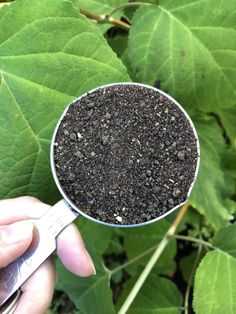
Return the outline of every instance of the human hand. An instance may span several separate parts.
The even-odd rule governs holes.
[[[24,253],[30,245],[33,237],[33,232],[34,226],[30,219],[39,217],[48,210],[50,206],[33,197],[26,196],[13,199],[1,200],[0,203],[0,268],[6,266]],[[43,314],[51,303],[56,279],[55,269],[51,258],[48,258],[26,282],[21,287],[22,293],[20,300],[14,313],[19,314],[31,313],[32,314]],[[91,258],[86,250],[81,236],[78,230],[74,224],[70,224],[61,232],[57,238],[57,254],[66,268],[77,275],[84,277],[95,274],[95,269]]]

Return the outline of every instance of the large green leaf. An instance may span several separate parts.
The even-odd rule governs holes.
[[[236,305],[235,301],[236,297],[236,283],[235,279],[236,275],[236,236],[235,238],[236,230],[235,224],[219,231],[213,240],[213,245],[218,248],[214,251],[207,253],[201,262],[196,272],[194,290],[194,299],[193,306],[197,314],[219,314],[223,313],[232,314],[236,313]]]
[[[213,245],[218,248],[227,253],[233,257],[236,258],[236,224],[233,224],[225,228],[219,230],[214,237],[212,241]]]
[[[50,172],[49,159],[49,148],[51,135],[56,122],[66,105],[76,97],[90,89],[103,84],[129,80],[126,70],[120,61],[109,47],[97,28],[79,13],[79,10],[72,1],[54,0],[49,1],[21,0],[1,9],[0,20],[0,159],[0,197],[11,197],[24,194],[31,194],[39,197],[45,201],[54,201],[55,189]]]
[[[183,279],[188,283],[190,279],[191,274],[195,260],[196,260],[197,253],[196,249],[189,254],[190,255],[185,256],[181,259],[179,263],[179,267],[182,273]]]
[[[217,113],[219,116],[229,138],[230,138],[232,144],[236,149],[236,122],[236,106],[233,106],[233,107],[222,110],[219,110]]]
[[[124,230],[124,245],[129,259],[132,259],[140,254],[141,254],[159,243],[164,236],[170,226],[166,219],[156,222],[146,226]],[[169,270],[173,270],[175,266],[173,259],[176,253],[176,241],[172,240],[168,245],[158,261],[156,268],[161,272],[169,272]],[[136,262],[136,265],[140,265],[145,266],[147,262],[150,257],[151,252],[150,254],[141,259]]]
[[[129,1],[123,0],[77,0],[77,1],[79,4],[80,8],[87,10],[92,13],[100,14],[104,14],[103,15],[111,13],[114,9],[128,2]]]
[[[221,251],[214,251],[207,254],[202,261],[197,271],[195,279],[194,293],[194,297],[193,304],[196,314],[220,314],[224,313],[231,314],[236,314],[236,305],[235,301],[236,297],[236,283],[235,279],[236,273],[236,260],[227,254]]]
[[[91,221],[83,217],[78,217],[80,218],[76,220],[76,223],[84,239],[85,243],[96,248],[96,252],[100,254],[104,253],[110,243],[112,235],[114,229]]]
[[[63,267],[61,263],[57,263],[57,269],[59,276],[59,280],[57,284],[57,289],[61,290],[68,294],[68,295],[75,304],[77,308],[84,314],[89,314],[93,313],[100,314],[114,314],[115,312],[112,300],[112,292],[109,286],[110,273],[104,266],[101,260],[97,255],[92,254],[96,267],[97,274],[88,278],[80,278],[72,274],[67,270]]]
[[[150,274],[141,289],[130,308],[128,312],[130,314],[146,314],[150,313],[157,314],[180,314],[181,312],[180,308],[182,304],[182,296],[177,288],[174,283],[169,280],[165,278],[158,277],[158,275]],[[137,278],[132,279],[134,280],[129,281],[126,285],[119,302],[117,308],[121,306],[128,294]]]
[[[228,154],[225,161],[226,167],[228,171],[229,171],[231,176],[235,179],[236,179],[236,146],[235,149],[232,149],[228,151]]]
[[[117,55],[118,57],[122,59],[126,49],[127,49],[128,40],[128,36],[126,35],[118,35],[114,37],[112,37],[106,36],[107,41],[110,46]]]
[[[233,193],[234,185],[230,177],[226,171],[223,163],[226,147],[221,131],[218,125],[216,124],[214,119],[205,115],[193,117],[193,120],[196,126],[200,141],[200,150],[201,148],[200,167],[198,177],[192,192],[190,202],[201,214],[205,215],[209,223],[216,229],[227,225],[228,221],[231,217],[229,212],[225,205],[225,198]]]
[[[236,90],[236,40],[235,17],[236,4],[235,0],[222,1],[208,0],[192,1],[186,0],[178,1],[160,0],[158,6],[150,6],[141,8],[136,11],[132,20],[132,27],[130,33],[129,44],[130,62],[133,69],[140,81],[151,84],[161,83],[161,89],[167,91],[187,108],[198,108],[207,112],[222,108],[229,107],[235,104]]]
[[[114,37],[110,37],[106,36],[108,43],[113,50],[121,60],[126,66],[128,73],[133,82],[139,81],[138,80],[132,70],[129,61],[129,54],[127,44],[128,46],[128,38],[127,34],[123,35],[117,35]]]

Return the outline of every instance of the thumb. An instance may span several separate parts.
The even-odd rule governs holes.
[[[32,222],[28,220],[23,220],[25,221],[20,221],[12,224],[0,227],[0,268],[6,266],[25,252],[31,243],[33,235],[33,226]]]

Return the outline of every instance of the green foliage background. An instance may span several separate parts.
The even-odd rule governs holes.
[[[207,241],[211,246],[200,244],[201,255],[197,254],[198,244],[190,244],[189,251],[184,253],[185,242],[176,243],[175,239],[171,240],[127,313],[182,313],[184,293],[180,293],[175,277],[176,270],[180,271],[186,284],[189,280],[192,266],[201,260],[196,270],[193,286],[193,308],[196,313],[236,313],[235,303],[236,293],[236,259],[235,190],[236,168],[235,164],[236,150],[236,4],[235,0],[222,1],[205,0],[147,1],[153,5],[132,9],[124,8],[115,13],[114,18],[125,17],[132,25],[129,32],[106,31],[113,26],[107,23],[98,25],[81,14],[80,7],[96,14],[108,14],[115,8],[127,2],[122,0],[39,0],[19,0],[0,8],[0,198],[7,198],[30,194],[52,204],[60,198],[52,178],[49,161],[49,150],[52,133],[58,119],[68,103],[90,89],[108,83],[127,81],[136,81],[160,87],[182,104],[191,116],[200,138],[201,158],[200,172],[190,200],[191,205],[178,233]],[[116,313],[128,294],[138,275],[150,257],[150,248],[158,244],[173,221],[175,214],[147,227],[131,230],[110,229],[81,218],[78,223],[84,239],[95,261],[97,275],[86,279],[78,278],[66,271],[57,260],[59,279],[56,289],[67,294],[75,305],[74,313]],[[123,288],[114,305],[112,299],[111,284]],[[62,305],[57,291],[50,313],[58,312]],[[127,261],[131,261],[129,267],[120,266]],[[143,258],[133,259],[144,254]]]

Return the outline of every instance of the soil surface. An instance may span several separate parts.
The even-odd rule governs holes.
[[[187,199],[187,195],[191,184],[194,178],[197,162],[197,150],[196,139],[189,121],[181,109],[172,101],[161,93],[150,88],[130,84],[124,85],[118,84],[112,86],[98,89],[71,104],[58,129],[54,146],[54,156],[56,172],[60,183],[65,193],[80,210],[90,216],[103,222],[122,225],[142,223],[159,217]]]

